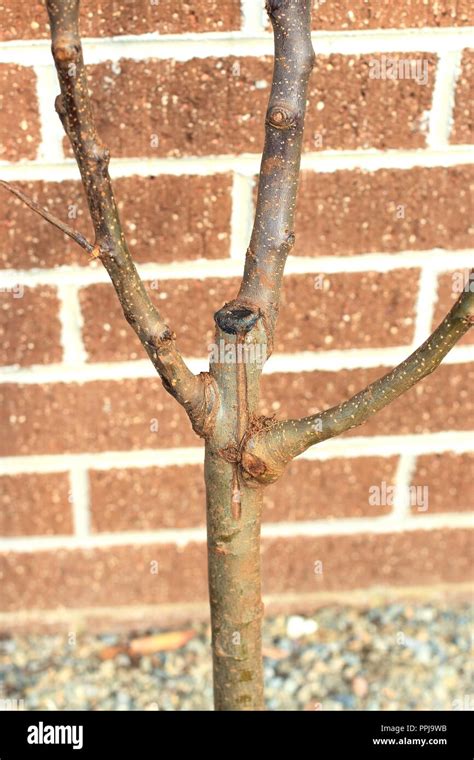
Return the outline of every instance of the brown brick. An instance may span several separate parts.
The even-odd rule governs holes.
[[[69,493],[70,485],[67,473],[53,473],[49,474],[23,474],[4,476],[0,478],[1,505],[0,514],[0,536],[32,536],[36,535],[69,534],[73,533],[72,508],[69,499]]]
[[[333,459],[325,461],[314,461],[296,460],[290,464],[279,481],[265,490],[264,511],[264,522],[317,520],[326,518],[371,517],[390,512],[391,506],[370,506],[369,501],[369,488],[382,482],[393,485],[398,458],[363,457],[356,459]]]
[[[333,591],[372,587],[432,585],[443,582],[464,582],[472,578],[472,565],[473,533],[467,530],[437,530],[433,531],[418,531],[380,535],[364,534],[315,538],[275,539],[264,542],[263,555],[264,589],[267,593]],[[322,562],[322,575],[314,571],[321,567],[314,562]]]
[[[387,252],[405,250],[423,250],[435,247],[450,249],[470,247],[474,246],[474,226],[472,220],[472,197],[474,190],[474,167],[466,165],[452,168],[415,168],[408,170],[381,170],[374,172],[348,171],[320,174],[303,172],[297,210],[295,254],[309,256],[335,254],[348,255],[369,252]]]
[[[474,142],[474,112],[473,103],[474,81],[474,49],[464,51],[461,66],[461,73],[457,82],[455,100],[453,130],[451,136],[451,142],[459,144],[468,144]]]
[[[114,188],[129,246],[135,260],[139,262],[165,262],[206,258],[223,258],[229,254],[230,202],[231,179],[228,175],[200,176],[178,176],[165,175],[158,177],[132,177],[115,180]],[[0,211],[0,228],[5,230],[0,240],[0,266],[8,268],[50,267],[67,264],[88,264],[88,256],[73,242],[27,208],[16,197],[5,194]],[[79,182],[66,181],[59,183],[37,182],[16,184],[43,206],[91,239],[93,238],[85,197]]]
[[[114,450],[200,445],[201,440],[194,434],[184,411],[162,388],[160,381],[158,377],[145,380],[76,383],[66,384],[20,385],[0,384],[1,426],[3,433],[0,443],[0,455],[31,454],[51,454],[67,452]]]
[[[469,270],[458,270],[453,272],[447,273],[440,275],[438,282],[437,300],[435,310],[432,326],[434,330],[444,318],[461,294],[461,288],[474,287],[473,285],[469,286],[469,279],[468,281]],[[459,342],[459,345],[474,344],[474,330],[470,329]]]
[[[256,84],[259,80],[271,81],[271,67],[269,59],[262,59],[225,57],[221,59],[211,58],[186,61],[162,60],[133,61],[125,58],[119,64],[103,63],[91,68],[91,91],[96,113],[98,131],[115,156],[174,156],[258,152],[261,148],[264,116],[269,89],[257,89]]]
[[[29,209],[17,197],[5,193],[2,197],[3,202],[0,208],[0,228],[3,234],[0,239],[0,267],[5,268],[25,269],[70,264],[87,264],[89,256],[70,239]],[[92,240],[93,234],[88,215],[86,200],[80,183],[71,181],[55,182],[15,182],[15,184],[34,200]]]
[[[453,430],[472,430],[474,425],[474,401],[472,397],[472,384],[474,380],[474,365],[469,364],[443,365],[364,424],[344,435],[349,436],[396,435]],[[296,374],[276,374],[263,376],[261,410],[263,414],[277,413],[279,417],[298,417],[316,413],[346,400],[374,380],[387,372],[387,367],[365,370],[344,370],[337,372],[317,372]]]
[[[40,132],[39,117],[36,93],[36,79],[33,69],[12,64],[0,64],[0,111],[2,115],[0,122],[0,161],[17,161],[21,159],[35,159],[40,141]]]
[[[369,56],[352,56],[332,55],[318,58],[310,83],[308,93],[309,104],[305,126],[304,146],[306,150],[373,148],[382,149],[423,147],[426,143],[425,111],[430,108],[436,68],[436,58],[432,55],[414,53],[406,54],[393,53],[383,58],[377,55]],[[372,78],[379,63],[385,66],[384,61],[391,61],[393,66],[421,66],[420,81],[427,80],[425,84],[418,83],[412,78]]]
[[[204,544],[191,543],[180,549],[172,545],[118,546],[93,550],[45,551],[33,553],[10,553],[0,556],[3,610],[8,611],[31,609],[79,608],[122,605],[184,603],[207,599],[207,570]],[[278,593],[346,590],[385,586],[415,586],[464,581],[472,577],[472,534],[466,530],[421,531],[380,535],[370,534],[314,538],[268,539],[263,542],[263,573],[265,593]],[[315,574],[315,564],[322,561],[323,575]],[[158,562],[158,573],[151,572],[156,566]]]
[[[274,349],[283,352],[337,348],[397,345],[410,342],[413,334],[414,305],[417,291],[418,276],[416,271],[394,270],[389,274],[367,273],[325,275],[322,281],[312,275],[285,277],[284,298]],[[149,283],[149,293],[177,334],[180,349],[188,356],[207,356],[214,337],[213,313],[234,296],[238,289],[238,280],[208,279],[202,280],[173,280]],[[90,361],[113,361],[143,358],[143,350],[124,319],[115,294],[110,285],[98,284],[83,289],[80,294],[81,307],[84,318],[84,341]],[[320,284],[329,289],[319,291]],[[320,309],[324,298],[324,310]]]
[[[160,468],[90,471],[92,526],[94,531],[99,532],[139,530],[151,530],[194,527],[204,525],[206,520],[203,467],[197,466],[172,466]]]
[[[205,524],[205,492],[202,466],[194,465],[158,468],[91,471],[90,478],[93,530],[97,532],[140,530],[152,530],[201,526]],[[269,522],[345,517],[374,516],[390,511],[390,507],[376,507],[368,505],[369,486],[383,482],[392,483],[398,458],[383,458],[368,457],[353,460],[295,461],[288,467],[280,481],[265,492],[264,521]]]
[[[214,341],[214,327],[213,315],[225,302],[235,296],[238,288],[237,280],[216,279],[198,280],[172,280],[148,283],[148,290],[152,298],[177,335],[177,342],[180,349],[186,356],[208,356],[208,345]],[[80,290],[80,300],[84,321],[84,341],[90,361],[110,361],[143,358],[145,354],[138,340],[124,319],[114,291],[109,285],[94,285]],[[115,339],[110,339],[113,334]]]
[[[60,342],[61,328],[59,318],[59,302],[55,288],[47,287],[25,288],[19,283],[9,292],[0,292],[0,363],[6,365],[18,364],[24,366],[43,363],[52,363],[61,361],[62,353]]]
[[[135,61],[124,59],[118,64],[104,63],[91,68],[91,88],[99,132],[116,156],[169,156],[223,154],[261,151],[264,131],[263,127],[271,80],[271,58],[242,58],[226,57],[201,59],[179,62],[168,60]],[[377,58],[335,55],[318,58],[309,89],[309,103],[305,134],[305,149],[413,148],[425,145],[424,113],[430,107],[435,65],[435,57],[412,54],[409,59],[422,59],[428,67],[428,84],[423,86],[410,79],[371,79],[371,64]]]
[[[200,445],[201,441],[193,433],[183,410],[164,392],[158,378],[139,380],[17,386],[13,384],[0,385],[1,427],[3,434],[0,446],[0,455],[39,454],[70,452],[137,449]],[[443,366],[381,412],[363,427],[353,430],[349,435],[400,434],[472,429],[474,415],[471,389],[474,377],[474,369],[468,364]],[[342,401],[359,390],[387,369],[370,370],[269,375],[264,377],[262,413],[280,412],[281,416],[299,416],[313,413]],[[317,399],[312,398],[317,387]]]
[[[314,3],[312,12],[313,28],[317,30],[333,30],[408,28],[456,26],[474,25],[474,15],[470,0],[442,0],[438,1],[430,0],[409,0],[401,3],[388,0],[322,0]]]
[[[213,32],[235,30],[240,27],[240,0],[200,0],[198,6],[189,2],[180,3],[178,12],[175,0],[128,0],[118,3],[114,0],[82,0],[81,5],[81,15],[80,26],[82,35],[97,37],[144,34],[154,32],[161,34],[178,34],[184,32]],[[0,39],[37,39],[49,36],[49,27],[44,2],[30,3],[27,14],[20,0],[10,0],[0,4],[0,10],[3,20]]]
[[[474,453],[457,454],[447,452],[440,454],[425,455],[418,457],[415,470],[410,483],[415,486],[428,486],[428,513],[443,512],[455,512],[472,511],[473,507],[472,476],[474,469]],[[414,506],[413,510],[416,514],[419,510]]]
[[[274,351],[289,351],[357,348],[409,344],[413,336],[415,302],[418,288],[418,270],[393,270],[389,273],[349,273],[322,275],[289,276],[285,278],[280,320],[277,327]]]
[[[0,556],[0,578],[2,582],[2,607],[4,611],[33,608],[40,609],[51,609],[61,606],[69,607],[104,606],[166,603],[172,601],[189,602],[207,598],[207,568],[204,544],[189,544],[181,549],[173,545],[121,546],[91,550],[73,550],[45,551],[34,553],[10,553]]]

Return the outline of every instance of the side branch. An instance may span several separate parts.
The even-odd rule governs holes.
[[[237,298],[216,314],[216,322],[223,331],[234,334],[249,330],[260,315],[263,319],[267,334],[268,345],[267,356],[271,353],[273,334],[278,313],[282,280],[286,258],[294,243],[295,237],[293,228],[299,173],[308,81],[314,62],[314,53],[312,48],[310,14],[311,0],[267,0],[266,7],[273,26],[275,53],[272,87],[266,116],[265,137],[258,187],[258,196],[254,226],[246,258],[243,280]]]
[[[427,340],[402,363],[355,395],[351,399],[317,414],[299,419],[282,421],[271,424],[248,440],[242,458],[242,465],[248,476],[262,483],[271,483],[279,477],[287,463],[313,445],[343,433],[364,423],[371,417],[436,369],[446,355],[474,323],[474,272],[471,272],[466,288],[447,316]]]
[[[116,291],[126,319],[135,331],[159,374],[166,389],[185,407],[197,432],[201,434],[209,421],[208,409],[214,405],[214,387],[208,376],[195,376],[186,366],[175,345],[175,336],[152,303],[135,267],[124,237],[108,171],[109,152],[97,135],[93,117],[79,31],[79,0],[47,0],[47,9],[51,26],[52,50],[62,94],[56,99],[56,108],[72,146],[81,175],[95,233],[94,252],[106,268]],[[79,240],[60,224],[35,208],[38,212],[81,244]],[[23,198],[33,209],[33,203]]]
[[[82,234],[75,230],[45,209],[24,193],[18,188],[1,179],[0,185],[17,197],[30,208],[43,218],[72,239],[87,252],[91,254],[94,252],[94,247]]]

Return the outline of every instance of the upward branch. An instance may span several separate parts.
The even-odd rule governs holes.
[[[95,234],[93,246],[80,235],[29,199],[20,190],[4,185],[38,213],[100,259],[108,272],[118,296],[126,319],[135,331],[159,374],[165,387],[188,412],[196,432],[204,435],[210,422],[210,412],[216,401],[213,383],[208,375],[195,376],[188,368],[176,348],[174,335],[152,303],[130,255],[122,229],[108,170],[109,152],[96,133],[91,105],[79,31],[79,0],[47,0],[46,4],[51,27],[52,51],[57,71],[61,92],[56,101],[56,109],[72,146],[81,175]]]
[[[258,185],[258,196],[254,226],[246,258],[243,280],[237,298],[218,312],[215,317],[220,328],[229,333],[248,332],[259,317],[263,318],[267,334],[268,347],[266,355],[270,353],[277,316],[285,261],[295,241],[293,226],[298,183],[308,81],[314,62],[314,54],[311,41],[310,18],[311,0],[267,0],[266,7],[273,26],[275,54],[272,86],[265,122],[265,140]]]
[[[242,458],[242,464],[248,475],[265,484],[277,479],[288,462],[311,446],[343,433],[364,423],[371,417],[435,370],[449,351],[474,324],[474,272],[472,272],[463,293],[443,321],[424,343],[402,363],[345,402],[314,415],[298,419],[280,421],[248,439]]]

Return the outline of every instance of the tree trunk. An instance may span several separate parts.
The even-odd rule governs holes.
[[[261,625],[263,610],[261,598],[260,547],[260,530],[262,499],[262,488],[255,489],[245,486],[240,488],[240,502],[241,516],[238,520],[231,515],[236,508],[232,503],[233,465],[223,461],[215,449],[208,445],[206,449],[206,466],[209,592],[211,612],[214,694],[215,710],[263,710],[263,674],[261,644]]]
[[[250,310],[224,310],[226,318],[220,318],[227,330],[236,329],[235,333],[224,332],[218,325],[216,333],[216,361],[211,363],[211,373],[219,389],[221,401],[213,432],[206,444],[205,475],[207,499],[208,565],[211,614],[215,706],[217,710],[263,710],[263,672],[261,646],[261,626],[263,611],[261,595],[260,548],[260,531],[263,495],[263,487],[246,478],[240,463],[241,451],[247,434],[258,424],[256,415],[261,368],[266,350],[266,333],[261,319]]]

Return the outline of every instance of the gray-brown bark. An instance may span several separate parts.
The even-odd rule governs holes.
[[[221,402],[213,431],[206,443],[205,471],[207,504],[209,590],[212,628],[215,707],[219,710],[263,710],[263,681],[261,647],[261,620],[263,611],[260,584],[260,530],[263,495],[263,488],[258,484],[249,484],[243,479],[240,464],[240,452],[245,434],[256,417],[258,407],[259,381],[262,365],[260,359],[266,345],[266,335],[263,320],[259,319],[249,332],[234,334],[223,333],[217,326],[216,341],[221,350],[219,360],[211,364],[210,370],[219,390]],[[242,361],[234,361],[233,356],[242,357]]]
[[[437,368],[446,355],[474,323],[474,272],[472,272],[465,289],[449,313],[428,339],[402,363],[343,403],[319,413],[301,419],[280,421],[248,438],[243,456],[245,466],[247,461],[248,474],[253,475],[259,482],[268,484],[277,480],[287,463],[311,446],[343,433],[362,424]]]
[[[109,154],[96,134],[88,91],[78,26],[79,0],[46,0],[52,33],[52,48],[61,90],[56,106],[79,166],[95,233],[94,244],[4,181],[0,183],[104,264],[110,276],[126,318],[138,336],[167,389],[186,410],[196,432],[206,439],[205,475],[207,498],[208,559],[213,649],[215,706],[221,710],[263,709],[263,675],[261,651],[261,623],[260,532],[264,487],[278,478],[286,464],[306,448],[359,425],[435,369],[447,353],[474,323],[474,280],[432,336],[403,363],[341,405],[298,420],[277,421],[258,417],[260,377],[264,361],[271,352],[286,258],[294,242],[294,220],[308,80],[313,63],[310,28],[310,0],[266,0],[275,38],[275,67],[265,129],[265,144],[260,172],[256,216],[240,289],[236,298],[216,313],[216,354],[208,372],[194,377],[176,349],[175,337],[153,305],[133,263],[124,238],[108,172]]]
[[[135,331],[162,379],[163,385],[186,409],[197,432],[202,433],[208,423],[208,415],[215,399],[209,378],[204,376],[196,377],[190,372],[176,348],[175,336],[152,303],[139,276],[128,249],[121,225],[108,170],[110,154],[97,135],[89,95],[79,30],[79,0],[50,0],[46,3],[51,28],[52,50],[61,91],[56,101],[56,109],[71,143],[83,182],[95,235],[93,250],[108,272],[116,291],[126,319]]]

